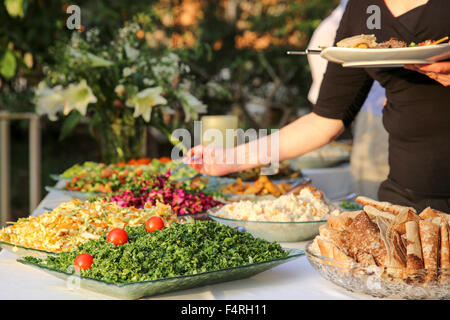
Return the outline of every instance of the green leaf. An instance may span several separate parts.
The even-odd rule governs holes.
[[[101,118],[99,114],[97,113],[95,113],[92,117],[90,121],[89,120],[88,129],[89,133],[93,136],[95,136],[94,128],[100,123],[101,123]]]
[[[8,13],[11,17],[18,17],[23,18],[24,16],[24,8],[26,7],[26,3],[24,3],[24,0],[4,0],[4,2],[6,9]]]
[[[61,141],[67,137],[70,133],[77,125],[83,117],[81,113],[74,109],[64,121],[63,125],[62,126],[59,141]]]
[[[0,61],[0,74],[6,78],[7,79],[8,79],[12,78],[15,74],[17,63],[15,55],[10,50],[6,50],[6,51]]]

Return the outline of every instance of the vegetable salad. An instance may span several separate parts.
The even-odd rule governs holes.
[[[120,206],[127,207],[133,206],[137,208],[142,208],[147,203],[155,204],[159,202],[170,205],[173,211],[178,215],[202,213],[222,203],[216,200],[210,195],[192,188],[192,186],[181,182],[175,183],[169,180],[170,176],[170,171],[163,175],[155,176],[148,180],[141,181],[132,186],[128,189],[112,195],[108,197],[108,201],[115,202]]]
[[[58,252],[74,250],[79,245],[89,240],[99,238],[113,228],[124,228],[128,226],[137,226],[143,224],[152,216],[160,216],[168,223],[177,220],[169,205],[157,203],[153,206],[149,204],[140,209],[132,208],[126,208],[100,200],[93,202],[74,200],[62,204],[51,211],[47,211],[41,215],[20,219],[12,225],[0,230],[0,240],[22,246],[56,253]]]
[[[94,192],[109,193],[127,189],[138,181],[143,180],[147,180],[156,173],[164,172],[176,168],[180,162],[172,162],[169,158],[153,159],[152,160],[144,158],[130,162],[107,165],[102,163],[86,162],[82,165],[77,164],[66,170],[61,176],[68,180],[64,188],[71,191]],[[193,177],[196,173],[191,167],[184,167],[178,171],[170,178],[174,180],[186,177]]]

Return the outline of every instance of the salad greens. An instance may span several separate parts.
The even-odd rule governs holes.
[[[77,250],[70,252],[64,252],[56,256],[50,256],[43,260],[32,257],[26,257],[25,260],[36,263],[65,272],[73,266],[75,258],[80,254],[87,253],[94,257],[92,266],[88,269],[80,271],[82,276],[117,283],[140,281],[194,274],[226,268],[234,267],[288,256],[288,251],[283,250],[278,243],[255,238],[248,233],[241,232],[227,226],[211,221],[196,221],[191,223],[179,224],[173,224],[168,228],[148,233],[144,226],[125,228],[130,240],[123,245],[117,247],[111,243],[107,243],[105,236],[97,240],[92,240],[79,246]]]
[[[340,208],[348,210],[361,210],[363,208],[360,204],[353,202],[351,202],[344,200],[339,205]]]

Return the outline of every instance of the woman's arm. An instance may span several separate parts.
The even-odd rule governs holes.
[[[244,170],[267,164],[266,160],[281,161],[302,155],[318,148],[330,142],[340,135],[344,129],[344,125],[342,120],[326,118],[318,115],[313,112],[298,119],[280,130],[278,139],[271,139],[270,135],[233,148],[226,149],[202,146],[200,145],[193,148],[187,153],[187,159],[191,159],[195,155],[196,161],[188,161],[193,168],[202,173],[214,176],[221,176],[232,172]],[[271,154],[270,150],[278,151],[278,156],[275,154]],[[258,153],[262,145],[263,154]],[[272,143],[277,143],[277,146],[272,146]],[[226,154],[228,151],[228,159]]]
[[[450,86],[450,61],[441,61],[443,62],[438,62],[430,64],[420,65],[421,64],[411,65],[405,65],[404,68],[408,69],[422,73],[433,79],[441,84],[445,86]]]
[[[335,63],[328,63],[317,102],[312,113],[298,119],[280,130],[278,142],[278,147],[272,148],[270,136],[225,150],[216,148],[197,146],[190,150],[187,155],[188,160],[195,154],[199,160],[193,161],[188,161],[194,169],[206,174],[216,176],[260,166],[267,163],[263,157],[259,157],[254,150],[261,140],[267,147],[267,151],[272,149],[279,154],[273,155],[269,153],[267,158],[280,161],[299,156],[322,146],[334,139],[342,132],[345,126],[349,126],[363,104],[374,81],[364,69],[352,68],[345,68]],[[346,37],[356,34],[353,28],[356,16],[362,29],[366,26],[366,21],[362,18],[361,13],[365,14],[366,8],[357,0],[350,0],[345,11],[336,35],[335,43]],[[242,164],[235,161],[231,163],[226,163],[224,154],[228,150],[228,159],[243,158]]]

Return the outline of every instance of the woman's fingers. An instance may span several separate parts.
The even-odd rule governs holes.
[[[441,84],[445,86],[450,86],[450,74],[446,75],[442,74],[435,74],[431,76],[429,76]]]
[[[445,86],[450,86],[450,61],[444,61],[442,62],[438,62],[430,64],[420,65],[421,64],[409,65],[405,65],[404,68],[411,70],[427,75],[427,76]]]
[[[218,148],[200,145],[194,147],[188,151],[186,156],[183,160],[184,162],[189,164],[192,168],[201,173],[213,176],[221,176],[226,174],[237,170],[238,168],[237,164],[233,163],[226,163],[226,149],[222,148]],[[195,159],[191,159],[194,155]]]
[[[423,65],[417,64],[413,66],[418,70],[425,72],[431,72],[441,74],[450,74],[450,61],[441,61],[443,62],[438,62],[430,64],[421,64]]]
[[[414,64],[406,64],[405,63],[404,68],[411,70],[417,71],[417,69],[416,69]]]

